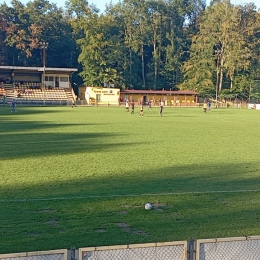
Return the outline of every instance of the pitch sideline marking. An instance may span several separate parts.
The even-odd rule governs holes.
[[[256,190],[241,190],[221,191],[206,191],[198,192],[200,191],[190,192],[186,192],[166,193],[154,193],[140,194],[136,194],[116,195],[117,194],[111,195],[90,195],[82,196],[62,197],[43,198],[19,199],[4,199],[0,200],[0,203],[15,202],[21,202],[42,201],[46,201],[57,200],[55,201],[64,200],[75,200],[79,199],[96,198],[110,198],[123,197],[127,197],[156,196],[177,195],[191,195],[204,194],[225,193],[241,193],[256,192],[260,192],[260,188]]]

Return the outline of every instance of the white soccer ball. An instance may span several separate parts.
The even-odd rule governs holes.
[[[150,203],[146,203],[145,206],[146,211],[147,210],[151,210],[152,208],[152,204]]]

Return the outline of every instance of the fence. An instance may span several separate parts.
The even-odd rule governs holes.
[[[260,236],[252,237],[247,237],[225,238],[215,239],[197,240],[197,253],[196,260],[260,260]]]
[[[63,249],[59,250],[44,251],[30,252],[19,253],[9,254],[0,254],[0,259],[3,260],[68,260],[68,256],[67,251],[66,249]]]
[[[44,251],[9,254],[0,254],[0,260],[149,260],[228,260],[260,260],[260,236],[252,236],[250,237],[244,237],[222,238],[198,240],[196,241],[193,239],[186,241],[156,243],[138,244],[126,245],[79,248],[77,251],[74,246],[69,250],[58,250]]]
[[[187,242],[185,241],[183,242],[173,242],[142,244],[131,245],[115,246],[110,247],[84,248],[79,248],[79,256],[78,260],[120,260],[125,259],[138,260],[142,259],[143,260],[154,260],[158,259],[169,260],[187,260]]]

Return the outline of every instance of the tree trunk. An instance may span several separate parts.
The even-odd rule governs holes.
[[[142,42],[141,47],[141,52],[142,66],[142,74],[143,84],[143,88],[146,88],[145,73],[145,69],[144,54],[144,45]]]
[[[222,56],[221,55],[220,64],[220,71],[219,86],[219,91],[223,90],[222,89],[223,81],[223,68],[224,60]]]
[[[158,71],[157,62],[157,55],[156,51],[157,53],[156,46],[156,27],[154,30],[153,41],[154,57],[154,89],[156,89],[157,85],[157,75]]]
[[[132,51],[130,47],[129,49],[129,56],[130,62],[129,66],[130,68],[128,69],[130,69],[129,82],[132,89]]]
[[[233,86],[233,76],[230,76],[230,82],[231,80],[230,85],[230,90],[232,90]]]

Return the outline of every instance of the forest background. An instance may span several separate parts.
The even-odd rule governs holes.
[[[104,12],[100,12],[96,6],[90,5],[84,0],[74,0],[66,1],[65,7],[59,7],[55,4],[45,0],[36,0],[23,4],[19,1],[13,0],[9,6],[5,3],[0,5],[0,65],[25,66],[43,66],[42,42],[48,42],[46,61],[46,67],[78,67],[79,73],[73,76],[73,81],[78,85],[82,84],[100,86],[107,82],[112,82],[120,88],[149,89],[184,89],[195,90],[201,95],[233,97],[256,101],[260,100],[258,81],[260,77],[259,65],[260,61],[260,14],[253,3],[236,5],[227,0],[214,0],[207,6],[205,0],[125,0],[115,4],[109,4]]]

